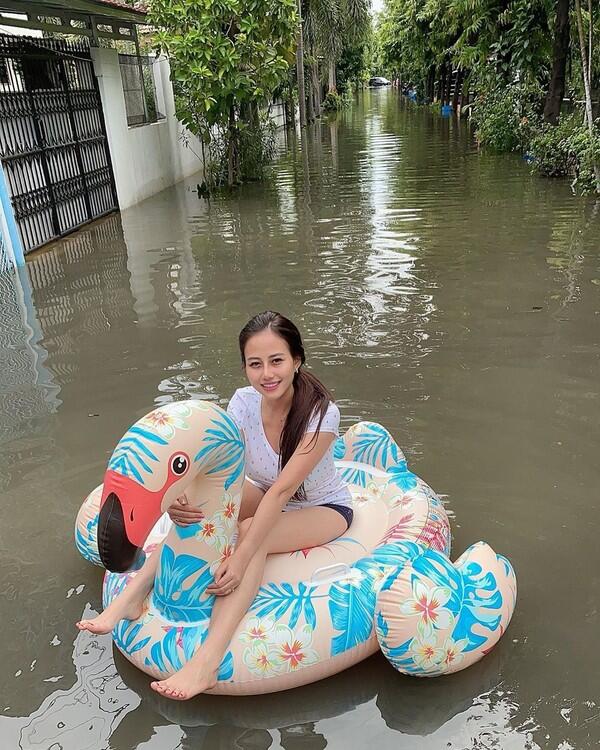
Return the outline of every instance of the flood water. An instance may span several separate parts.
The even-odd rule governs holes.
[[[207,202],[197,197],[193,179],[99,222],[31,260],[16,279],[0,279],[0,606],[3,633],[0,648],[0,750],[111,750],[389,748],[587,748],[600,746],[598,485],[600,440],[600,205],[571,195],[567,183],[536,179],[520,159],[479,153],[464,125],[407,107],[393,90],[369,91],[335,122],[322,121],[301,140],[289,138],[265,183],[244,187],[235,197]],[[309,366],[334,390],[345,427],[362,418],[381,422],[391,430],[407,455],[409,465],[443,496],[453,524],[453,558],[481,538],[512,560],[520,585],[513,623],[495,650],[476,666],[450,677],[421,680],[398,675],[380,654],[331,679],[286,693],[250,698],[202,697],[184,704],[161,699],[148,688],[149,680],[112,652],[110,638],[78,634],[72,623],[100,607],[101,573],[79,557],[73,542],[73,520],[84,497],[99,482],[115,444],[131,423],[157,405],[191,396],[223,404],[244,381],[236,348],[237,333],[250,315],[266,308],[280,309],[304,331]]]

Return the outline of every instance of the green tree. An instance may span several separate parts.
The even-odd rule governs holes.
[[[226,181],[229,186],[242,182],[244,171],[243,131],[254,130],[260,140],[259,106],[265,103],[286,78],[293,62],[297,21],[295,0],[150,0],[149,20],[156,30],[155,39],[158,50],[165,53],[169,58],[176,97],[177,116],[188,129],[202,139],[203,144],[217,145],[226,162]]]

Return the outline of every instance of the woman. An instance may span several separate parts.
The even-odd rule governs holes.
[[[333,444],[338,433],[339,413],[330,393],[318,379],[304,369],[305,355],[300,333],[295,325],[281,314],[268,311],[251,318],[239,336],[241,358],[250,386],[236,390],[227,410],[245,434],[247,478],[242,491],[238,541],[234,553],[220,565],[206,593],[217,595],[206,640],[186,665],[168,679],[151,682],[152,689],[170,698],[186,700],[216,685],[218,668],[236,628],[257,593],[268,554],[294,551],[328,543],[345,532],[352,521],[351,495],[333,463]],[[143,601],[151,589],[160,555],[155,552],[120,596],[97,618],[76,623],[78,627],[96,633],[109,633],[122,618],[137,619],[142,611]],[[168,510],[173,522],[184,525],[198,522],[203,515],[187,507],[186,498],[181,498]]]

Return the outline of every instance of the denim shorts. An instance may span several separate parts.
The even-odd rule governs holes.
[[[332,509],[339,513],[345,520],[347,524],[347,528],[349,528],[352,522],[353,518],[353,509],[350,507],[334,503],[328,503],[314,507],[323,507]]]

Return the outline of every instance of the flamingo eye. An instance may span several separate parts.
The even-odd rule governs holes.
[[[183,454],[177,454],[171,458],[171,468],[173,473],[178,476],[182,476],[186,472],[188,468],[188,458]]]

